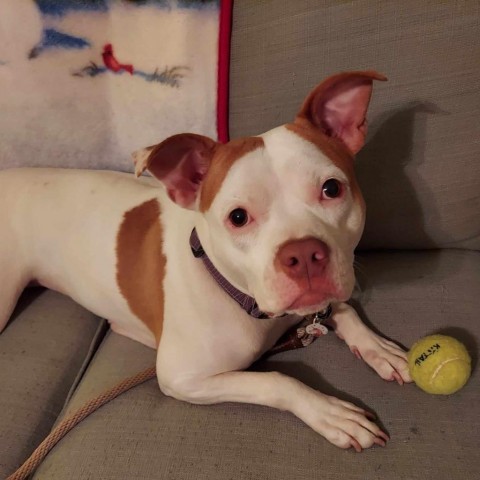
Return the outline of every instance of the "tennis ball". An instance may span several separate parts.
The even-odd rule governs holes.
[[[408,353],[408,361],[411,377],[419,387],[427,393],[447,395],[454,393],[463,387],[469,379],[471,372],[471,359],[464,345],[454,338],[444,335],[431,335],[418,340],[412,347]]]

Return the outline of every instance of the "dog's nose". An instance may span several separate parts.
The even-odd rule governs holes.
[[[323,272],[328,261],[328,257],[329,251],[327,245],[318,239],[310,238],[305,239],[295,240],[286,243],[281,246],[277,254],[275,262],[277,267],[292,279],[309,278],[314,278],[320,276]]]

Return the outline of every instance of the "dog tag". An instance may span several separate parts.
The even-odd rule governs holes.
[[[306,326],[305,330],[308,335],[312,335],[316,337],[325,336],[328,332],[328,328],[323,325],[315,322],[311,324]]]

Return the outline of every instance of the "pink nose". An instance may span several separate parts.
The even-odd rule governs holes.
[[[293,279],[309,278],[313,278],[321,276],[324,270],[328,260],[328,246],[323,242],[313,238],[305,238],[307,239],[296,240],[288,242],[282,246],[277,254],[275,262],[276,267]]]

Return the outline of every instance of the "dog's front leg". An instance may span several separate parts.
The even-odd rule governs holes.
[[[372,421],[373,415],[352,404],[324,394],[314,390],[297,380],[277,372],[226,372],[202,379],[178,377],[171,382],[164,383],[159,376],[161,389],[166,394],[175,398],[197,404],[211,404],[225,402],[234,402],[249,403],[267,406],[291,412],[336,446],[343,448],[353,447],[357,452],[375,445],[385,446],[388,436]]]
[[[327,323],[333,327],[338,337],[345,341],[351,350],[358,358],[363,360],[380,375],[380,377],[388,381],[396,381],[400,384],[412,381],[408,368],[407,359],[405,351],[396,344],[378,335],[372,331],[363,323],[354,309],[349,305],[345,303],[339,303],[334,305],[332,315]]]

